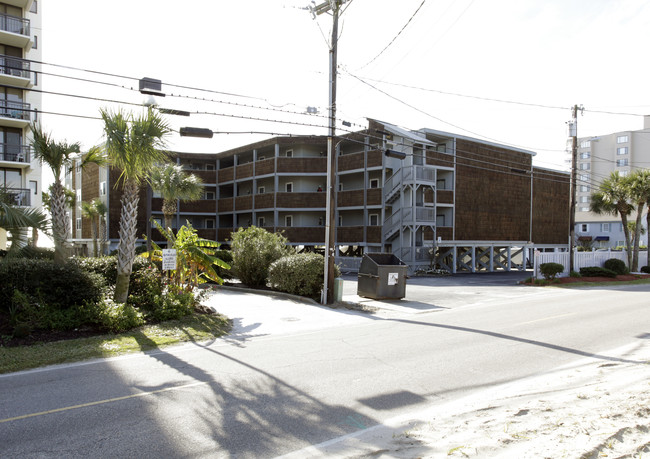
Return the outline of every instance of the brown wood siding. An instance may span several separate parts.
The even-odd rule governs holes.
[[[246,163],[248,164],[241,165],[236,167],[236,177],[237,179],[241,179],[251,177],[253,176],[253,163]]]
[[[228,168],[220,169],[218,172],[218,183],[229,182],[234,180],[234,167],[226,167]]]
[[[366,227],[366,238],[368,243],[381,243],[381,235],[382,227],[380,226],[370,226]]]
[[[325,240],[325,227],[278,227],[276,232],[283,232],[283,235],[287,238],[289,242],[296,243],[315,243],[322,244]]]
[[[368,152],[367,159],[367,166],[368,168],[373,167],[378,167],[382,166],[382,152],[378,150],[373,150]]]
[[[429,165],[445,167],[454,167],[454,159],[453,155],[439,152],[431,151],[427,151],[426,156],[426,164]]]
[[[210,240],[215,241],[217,237],[217,230],[215,229],[197,229],[197,235],[201,238]]]
[[[215,170],[211,171],[188,170],[187,172],[192,174],[198,177],[205,184],[212,184],[216,183],[217,176],[217,172]]]
[[[317,157],[289,158],[282,157],[277,159],[278,161],[278,173],[285,173],[299,174],[303,173],[327,173],[327,163],[326,158]]]
[[[337,227],[336,232],[336,239],[338,243],[362,243],[364,239],[364,235],[363,226],[351,226],[349,227]]]
[[[454,195],[453,191],[447,190],[438,190],[437,193],[437,203],[444,204],[453,204],[454,200]]]
[[[381,205],[382,203],[382,190],[379,188],[376,188],[372,189],[368,189],[367,192],[367,205],[371,206],[376,205]]]
[[[245,196],[239,196],[235,198],[235,210],[239,211],[242,210],[252,210],[252,195],[249,195]]]
[[[352,190],[350,191],[341,191],[337,193],[337,205],[339,208],[348,207],[359,207],[364,205],[364,190]]]
[[[338,171],[344,171],[360,169],[364,169],[364,155],[363,151],[358,153],[343,155],[338,157]]]
[[[208,213],[216,213],[216,200],[198,200],[196,201],[180,201],[179,208],[180,212],[185,212]]]
[[[232,239],[231,235],[234,230],[234,228],[219,228],[217,231],[217,241],[229,241]]]
[[[514,173],[512,169],[530,170],[531,156],[524,153],[458,139],[457,144],[456,194],[456,240],[478,240],[525,241],[529,240],[530,206],[531,192],[529,175]],[[490,167],[486,167],[485,161],[489,161]]]
[[[83,202],[92,203],[93,200],[99,197],[99,167],[95,164],[88,164],[82,171],[81,195]],[[87,239],[92,238],[91,219],[82,216],[82,238]],[[72,234],[76,234],[75,226],[73,229]],[[76,180],[76,174],[73,175],[73,180]],[[73,219],[73,225],[76,225],[76,221]],[[96,220],[98,231],[98,221]]]
[[[569,230],[570,183],[568,174],[534,168],[533,197],[533,222],[532,241],[538,244],[568,244]]]
[[[272,157],[271,159],[267,159],[263,160],[257,162],[255,167],[256,175],[257,176],[273,174],[275,171],[275,161]]]
[[[274,193],[265,193],[261,194],[255,195],[255,209],[274,209]]]
[[[217,200],[217,208],[219,213],[228,212],[232,212],[233,210],[234,199],[232,198],[226,198],[222,199]]]
[[[448,241],[453,239],[453,229],[450,227],[437,227],[436,230],[436,236],[441,238],[444,242],[446,240]]]
[[[293,193],[280,192],[282,193],[277,193],[277,201],[276,208],[323,208],[326,204],[326,194],[322,192]]]

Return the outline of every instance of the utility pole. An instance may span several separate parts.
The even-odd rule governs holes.
[[[574,105],[572,108],[572,121],[569,122],[569,133],[572,140],[572,155],[570,187],[571,196],[570,205],[570,217],[569,248],[569,271],[574,272],[574,251],[575,229],[575,217],[577,188],[577,152],[578,148],[577,139],[577,114],[578,110],[582,110],[582,106]]]
[[[329,0],[317,6],[310,7],[313,17],[331,10],[333,18],[332,36],[329,54],[329,68],[330,72],[329,83],[329,121],[327,155],[327,182],[325,232],[325,257],[323,293],[321,301],[322,304],[332,304],[334,299],[334,279],[336,223],[335,219],[336,197],[335,183],[336,157],[334,150],[334,142],[336,126],[336,98],[337,64],[338,22],[341,4],[346,0]]]

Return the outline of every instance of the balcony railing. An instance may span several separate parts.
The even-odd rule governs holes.
[[[20,145],[12,144],[0,143],[0,161],[7,161],[25,163],[31,163],[31,147],[28,145]]]
[[[29,207],[31,204],[30,197],[30,189],[14,188],[6,188],[2,190],[7,194],[9,204],[21,207]]]
[[[29,79],[31,78],[30,66],[30,62],[20,58],[6,55],[0,54],[0,73],[13,76],[18,77]]]
[[[30,20],[10,15],[4,14],[0,14],[0,30],[30,37]]]
[[[23,120],[30,121],[30,104],[26,103],[3,100],[0,100],[0,116],[11,118],[19,120]]]

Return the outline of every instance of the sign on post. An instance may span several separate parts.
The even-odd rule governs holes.
[[[176,270],[177,264],[177,255],[175,249],[162,249],[162,270]]]

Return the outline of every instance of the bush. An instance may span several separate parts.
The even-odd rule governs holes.
[[[270,266],[268,274],[268,280],[272,287],[278,290],[293,294],[315,298],[318,298],[323,287],[324,273],[324,256],[314,253],[301,253],[283,257],[276,261]],[[335,277],[340,275],[340,269],[335,265]]]
[[[539,265],[540,271],[544,278],[548,280],[552,280],[556,278],[556,276],[564,271],[564,265],[557,263],[543,263]]]
[[[617,274],[613,271],[602,267],[593,266],[595,267],[584,267],[580,269],[580,274],[584,277],[608,277],[615,278]]]
[[[3,261],[0,265],[0,308],[5,309],[11,304],[15,289],[28,296],[30,304],[36,304],[41,308],[48,307],[61,311],[89,303],[95,303],[100,300],[106,284],[100,276],[86,271],[73,263],[58,265],[49,260],[29,259],[14,259]]]
[[[570,277],[575,278],[580,278],[581,276],[581,274],[580,273],[575,271],[571,271],[570,273]]]
[[[142,325],[146,322],[145,321],[142,314],[129,304],[115,303],[108,299],[99,305],[98,323],[104,328],[114,333],[120,333]]]
[[[617,274],[622,275],[629,274],[629,270],[626,265],[624,261],[616,258],[612,258],[605,261],[603,267],[616,273]]]
[[[645,266],[641,267],[640,271],[643,273],[650,274],[650,266]]]
[[[262,228],[252,226],[246,229],[240,228],[232,236],[232,248],[233,268],[236,275],[243,284],[252,287],[261,287],[266,285],[270,265],[275,261],[288,254],[292,251],[286,244],[288,239],[277,233],[270,233]]]

